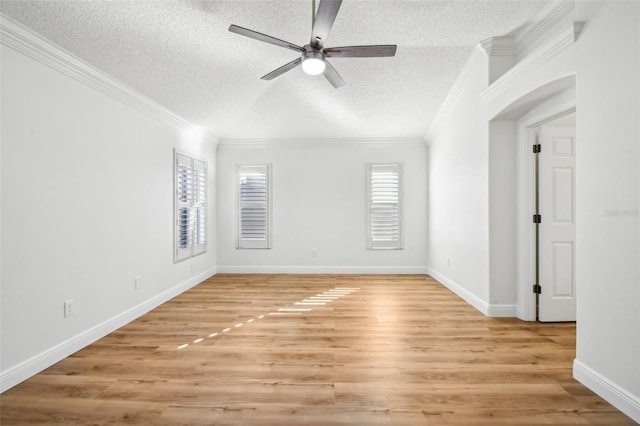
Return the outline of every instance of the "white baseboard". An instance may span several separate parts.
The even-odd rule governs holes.
[[[327,266],[218,266],[217,271],[219,273],[256,274],[403,274],[426,275],[427,268],[423,266]]]
[[[444,275],[429,267],[427,269],[427,273],[446,287],[482,313],[487,316],[489,312],[489,305],[484,301],[467,290]]]
[[[590,389],[636,422],[640,423],[640,397],[632,394],[611,381],[576,359],[573,364],[573,374],[574,378]]]
[[[101,338],[136,319],[165,302],[173,298],[217,273],[217,268],[214,267],[159,294],[146,301],[127,310],[33,357],[0,373],[0,393],[5,391],[56,363]]]
[[[500,317],[505,317],[512,318],[517,317],[517,305],[512,305],[500,304],[502,305],[489,304],[488,309],[487,316],[495,318]]]
[[[488,317],[517,317],[517,305],[504,304],[496,305],[489,304],[444,275],[433,269],[434,268],[427,267],[427,274],[434,278],[483,314]]]

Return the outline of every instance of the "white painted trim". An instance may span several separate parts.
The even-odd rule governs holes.
[[[530,218],[534,210],[533,157],[531,153],[531,147],[534,128],[546,122],[576,110],[575,89],[569,89],[544,101],[519,119],[516,124],[517,131],[516,150],[517,172],[516,180],[517,208],[516,212],[517,270],[516,280],[517,292],[517,317],[524,321],[536,321],[535,302],[535,296],[530,289],[535,277],[534,232]]]
[[[91,65],[87,63],[4,14],[0,12],[0,43],[13,49],[95,90],[135,109],[141,113],[182,130],[188,130],[194,128],[192,124],[131,88]]]
[[[218,145],[218,149],[271,149],[304,148],[314,149],[323,148],[333,149],[342,148],[364,148],[368,149],[375,148],[411,148],[424,149],[426,145],[425,141],[420,138],[399,138],[397,139],[330,139],[326,140],[316,139],[286,139],[282,140],[264,139],[224,139],[219,141]]]
[[[498,37],[482,41],[477,46],[470,55],[440,109],[429,125],[425,138],[428,145],[430,137],[457,102],[468,81],[473,74],[473,65],[480,54],[490,55],[493,47],[494,41],[498,41],[499,51],[501,55],[521,52],[568,14],[574,10],[573,0],[565,0],[561,2],[553,2],[546,7],[527,24],[513,39],[516,47],[508,48],[506,37]],[[583,23],[575,21],[555,38],[525,58],[492,83],[480,96],[487,102],[508,91],[517,83],[522,75],[573,43],[577,38],[582,27]]]
[[[445,100],[430,124],[425,135],[425,139],[428,146],[430,137],[450,112],[454,105],[456,104],[470,79],[474,74],[474,65],[477,60],[485,55],[483,48],[479,43],[473,50],[464,65],[460,73],[456,79],[450,91]]]
[[[519,82],[523,75],[527,73],[571,45],[575,42],[583,26],[583,22],[573,22],[554,38],[524,58],[492,83],[485,91],[480,94],[480,98],[487,103],[506,92],[510,91]],[[435,131],[457,102],[467,83],[473,74],[473,65],[480,55],[488,55],[492,52],[486,50],[494,39],[488,39],[479,43],[470,55],[440,109],[431,122],[425,135],[425,139],[429,145],[430,137]],[[527,43],[532,43],[553,25],[573,10],[573,0],[552,4],[543,10],[525,29],[531,35],[514,39],[516,45],[515,52],[522,51]],[[501,54],[510,53],[502,45],[500,49]],[[505,44],[506,38],[495,38],[502,39],[500,43]]]
[[[487,316],[495,318],[500,317],[505,317],[512,318],[517,317],[517,305],[512,304],[508,305],[503,304],[499,305],[489,304],[488,307],[488,311]]]
[[[5,391],[67,357],[134,320],[171,299],[218,273],[214,267],[175,286],[87,330],[23,362],[0,373],[0,393]]]
[[[489,304],[444,275],[430,267],[426,267],[428,274],[464,300],[479,311],[486,316],[489,316]]]
[[[535,296],[531,290],[531,286],[535,281],[535,266],[534,236],[530,218],[534,211],[534,172],[533,159],[530,148],[532,135],[531,127],[536,123],[525,120],[517,123],[516,158],[517,163],[516,190],[516,251],[517,255],[516,282],[516,300],[518,308],[517,317],[524,321],[536,321]]]
[[[421,266],[217,266],[217,273],[257,274],[367,274],[371,275],[376,274],[398,274],[427,275],[427,267]]]
[[[638,423],[640,423],[640,397],[634,395],[630,392],[616,384],[575,358],[573,365],[573,374],[574,378],[600,396],[608,402]]]
[[[494,37],[484,40],[480,42],[480,46],[487,56],[514,56],[515,54],[514,42],[512,37],[506,37]]]
[[[565,17],[575,11],[575,0],[564,0],[562,1],[551,2],[546,6],[519,30],[515,35],[514,40],[517,54],[519,54],[535,43],[541,37],[551,29]]]
[[[569,47],[575,42],[583,26],[583,22],[573,22],[554,38],[523,59],[491,84],[485,91],[480,94],[480,98],[487,103],[493,100],[499,96],[512,90],[515,85],[519,84],[521,80],[524,76],[544,63],[552,57]]]

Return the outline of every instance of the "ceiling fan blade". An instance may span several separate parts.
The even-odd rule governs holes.
[[[357,46],[335,47],[324,49],[324,52],[327,57],[391,57],[395,55],[397,47],[396,45],[368,45],[364,46]]]
[[[292,61],[261,77],[261,79],[266,80],[271,80],[283,74],[300,65],[302,61],[302,58],[298,58]]]
[[[278,46],[290,49],[299,52],[305,51],[303,48],[292,43],[251,30],[241,27],[234,25],[229,26],[229,31],[238,34],[251,38]]]
[[[337,14],[343,0],[320,0],[313,26],[310,44],[314,47],[321,48],[326,40],[336,18]]]
[[[332,85],[336,89],[346,85],[346,83],[335,69],[329,62],[325,60],[326,67],[323,74]]]

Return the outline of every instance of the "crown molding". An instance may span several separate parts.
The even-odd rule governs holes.
[[[87,63],[4,14],[0,11],[0,43],[21,53],[89,87],[137,110],[153,118],[182,130],[187,130],[193,128],[192,124],[109,75]]]
[[[472,51],[455,81],[450,91],[442,105],[429,125],[426,133],[425,134],[425,140],[428,146],[430,137],[457,102],[471,77],[475,73],[474,66],[476,62],[485,52],[481,45],[477,45]]]
[[[488,57],[493,56],[516,56],[516,51],[514,41],[512,37],[494,37],[481,41],[479,46],[485,53]]]
[[[327,148],[331,149],[342,148],[364,148],[368,149],[381,148],[425,148],[426,146],[424,139],[418,138],[375,139],[364,139],[347,138],[343,139],[223,139],[218,142],[218,149],[286,149],[290,148],[297,149],[312,149]]]
[[[564,0],[560,1],[555,1],[551,2],[546,6],[528,22],[520,28],[514,36],[514,43],[515,49],[518,54],[524,51],[531,46],[546,33],[550,30],[565,17],[574,12],[575,8],[575,0]]]
[[[584,22],[572,22],[555,37],[524,58],[491,84],[487,89],[480,94],[480,98],[485,102],[489,102],[508,90],[527,73],[558,53],[575,43],[583,27]],[[473,65],[477,59],[479,54],[484,53],[487,57],[507,54],[509,50],[509,37],[495,37],[481,42],[469,57],[443,104],[429,126],[424,138],[428,145],[431,136],[458,100],[473,71]],[[566,14],[566,9],[569,5],[573,11],[573,2],[562,2],[560,7],[556,6],[552,8],[547,7],[546,9],[557,12],[560,17],[556,19],[555,23]],[[558,10],[564,11],[562,14]]]
[[[583,27],[584,22],[572,22],[555,37],[519,62],[513,67],[491,84],[485,91],[480,94],[480,98],[485,102],[489,102],[509,90],[528,73],[536,68],[552,57],[575,43]]]

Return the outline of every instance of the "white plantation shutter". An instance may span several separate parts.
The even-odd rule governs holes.
[[[202,253],[206,251],[207,219],[206,200],[207,188],[206,184],[207,178],[207,163],[184,154],[175,152],[175,256],[174,260],[177,262]]]
[[[270,165],[237,165],[238,185],[238,248],[270,248]]]
[[[402,249],[401,209],[402,165],[396,162],[395,164],[369,164],[367,176],[368,196],[368,249]]]

